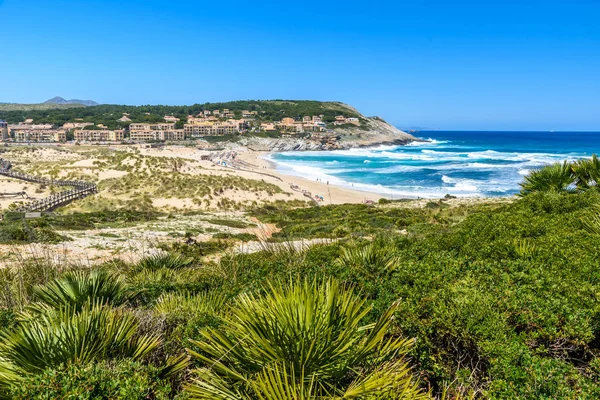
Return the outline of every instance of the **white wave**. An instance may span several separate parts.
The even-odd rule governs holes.
[[[443,175],[441,179],[445,183],[451,184],[456,183],[456,180],[445,175]]]
[[[418,138],[425,141],[423,142],[412,142],[406,145],[407,146],[411,147],[432,146],[449,143],[449,141],[432,139],[433,138]]]
[[[451,188],[459,192],[474,192],[478,194],[479,190],[478,186],[479,182],[473,180],[467,179],[458,179],[443,175],[441,179],[444,183],[455,185]]]
[[[439,198],[447,194],[458,196],[480,196],[491,193],[502,194],[514,193],[523,176],[528,174],[531,169],[562,160],[573,160],[583,157],[576,154],[555,154],[543,152],[531,152],[525,153],[490,150],[469,151],[468,147],[455,151],[443,151],[427,148],[410,149],[403,146],[382,146],[378,148],[351,149],[336,151],[295,152],[281,153],[277,156],[264,158],[275,163],[281,172],[314,180],[319,179],[324,182],[370,192],[379,193],[387,197],[428,198]],[[382,185],[347,181],[335,175],[352,173],[357,172],[360,179],[369,173],[380,175],[396,173],[407,173],[411,183],[387,186]],[[485,171],[486,179],[462,178],[451,176],[455,172],[462,176],[471,171],[476,172]],[[437,185],[431,185],[432,174],[442,180]],[[286,159],[289,155],[296,158],[291,160]],[[376,167],[372,161],[380,161]],[[419,165],[407,165],[417,161]],[[434,142],[423,145],[434,146]],[[378,167],[383,162],[386,167]]]
[[[479,191],[478,187],[474,183],[465,181],[461,181],[463,182],[458,182],[454,185],[454,189],[463,192],[477,192]]]
[[[374,169],[368,169],[369,172],[372,172],[378,174],[387,174],[405,172],[415,172],[423,170],[424,168],[425,167],[421,166],[399,165],[394,165],[396,166],[372,170]]]

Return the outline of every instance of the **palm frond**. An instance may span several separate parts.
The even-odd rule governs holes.
[[[31,305],[26,310],[30,312],[39,311],[45,308],[45,306],[52,308],[58,308],[70,305],[74,307],[77,311],[84,305],[90,302],[96,302],[118,306],[128,301],[132,294],[129,289],[123,278],[114,274],[102,270],[90,272],[84,271],[70,272],[64,275],[62,278],[56,279],[42,286],[36,286],[33,291],[35,303]]]
[[[373,243],[364,246],[353,246],[342,249],[342,255],[334,262],[341,267],[351,269],[358,269],[373,274],[381,275],[386,274],[394,270],[398,264],[397,259],[394,253],[394,249],[387,246],[377,245]]]
[[[178,312],[182,312],[194,314],[207,313],[216,314],[222,312],[227,299],[223,294],[216,291],[209,291],[196,294],[184,293],[167,293],[162,295],[157,301],[154,307],[154,311],[160,314],[168,314]]]
[[[240,295],[230,313],[225,316],[222,327],[199,332],[203,340],[192,341],[199,350],[191,354],[210,368],[189,389],[192,398],[210,398],[210,393],[220,387],[237,387],[245,393],[244,398],[281,399],[309,399],[332,395],[341,396],[358,371],[362,371],[361,379],[366,382],[376,382],[365,380],[373,373],[379,373],[382,382],[386,371],[382,366],[401,360],[412,345],[412,341],[401,338],[386,338],[393,315],[397,308],[395,303],[375,324],[363,324],[364,320],[371,308],[350,289],[343,288],[334,280],[311,282],[306,280],[294,283],[277,282],[266,286],[264,296],[245,294]],[[412,377],[406,364],[394,364],[398,368],[393,374],[402,372],[410,381]]]
[[[556,163],[533,170],[526,176],[521,184],[521,190],[520,195],[523,196],[536,192],[557,191],[555,192],[573,191],[577,182],[577,178],[573,172],[569,162],[565,161],[562,163]]]
[[[596,206],[593,212],[586,217],[582,218],[580,220],[583,227],[588,233],[596,235],[600,235],[600,206]]]
[[[577,178],[577,185],[580,190],[584,190],[600,185],[600,160],[595,153],[590,159],[582,159],[572,164],[572,169],[574,174]]]
[[[163,253],[146,257],[145,257],[136,264],[134,269],[137,271],[143,271],[164,269],[175,270],[179,270],[189,266],[192,263],[193,259],[189,257],[185,257],[179,254],[171,253]]]
[[[135,316],[121,309],[114,309],[102,303],[87,303],[79,311],[75,305],[69,305],[56,309],[48,309],[46,313],[25,321],[13,330],[0,332],[0,371],[16,371],[21,376],[69,363],[86,363],[113,358],[131,358],[135,360],[142,359],[159,346],[161,340],[153,336],[138,336],[138,322]]]

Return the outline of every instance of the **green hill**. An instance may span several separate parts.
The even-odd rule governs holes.
[[[17,123],[31,117],[36,123],[49,123],[61,125],[67,122],[82,121],[88,122],[101,123],[111,128],[116,128],[128,125],[116,121],[125,113],[129,114],[129,118],[136,122],[162,122],[165,115],[174,115],[183,121],[190,115],[195,115],[205,110],[219,110],[228,109],[240,118],[243,110],[258,112],[257,119],[267,121],[278,121],[285,117],[298,118],[307,115],[323,115],[325,121],[334,121],[336,115],[341,115],[364,118],[356,109],[339,102],[325,102],[305,100],[247,100],[226,102],[197,104],[189,106],[146,105],[140,106],[118,105],[100,105],[88,108],[78,104],[33,104],[29,105],[21,104],[0,104],[0,118],[11,123]]]

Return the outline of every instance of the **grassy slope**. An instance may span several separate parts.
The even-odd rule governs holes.
[[[600,246],[600,235],[590,235],[580,223],[597,212],[600,194],[593,190],[585,194],[537,194],[513,203],[451,208],[435,201],[423,209],[347,205],[286,211],[270,207],[255,211],[260,220],[277,224],[283,231],[277,239],[336,237],[339,242],[300,251],[292,249],[226,257],[214,264],[200,263],[161,282],[137,276],[131,277],[142,294],[135,307],[147,308],[164,291],[214,289],[231,297],[244,292],[259,292],[267,280],[334,277],[355,289],[374,306],[369,316],[373,320],[394,301],[401,299],[400,311],[396,314],[395,332],[417,340],[412,359],[424,383],[438,395],[445,384],[453,382],[452,392],[477,390],[487,398],[507,399],[512,398],[598,398],[600,394],[600,278],[597,250]],[[392,272],[374,269],[371,263],[343,268],[335,262],[344,247],[361,247],[369,241],[398,257]],[[187,338],[198,338],[198,330],[215,322],[205,315],[193,318],[171,315],[162,333],[166,341],[165,351],[187,347]],[[190,256],[206,254],[206,249],[200,245],[179,243],[175,249]],[[129,268],[117,267],[118,272],[127,275]]]

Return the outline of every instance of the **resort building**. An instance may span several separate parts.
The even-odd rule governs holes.
[[[240,133],[247,129],[248,127],[247,121],[243,120],[229,120],[225,122],[220,122],[203,118],[190,118],[184,126],[185,137],[195,137],[234,134]]]
[[[108,141],[116,142],[124,140],[124,130],[75,130],[74,133],[74,139],[77,141],[99,141],[103,142]]]
[[[130,139],[134,141],[177,141],[185,139],[184,129],[175,130],[175,123],[133,123],[129,125]]]
[[[130,122],[131,120],[127,115],[123,115],[122,117],[117,120],[117,121],[122,122]]]
[[[9,125],[8,128],[10,132],[15,132],[15,133],[20,130],[52,130],[55,126],[51,124],[38,124],[18,123],[20,124],[13,125]]]
[[[193,124],[188,124],[184,125],[184,130],[186,137],[192,137],[192,138],[204,136],[212,136],[232,134],[240,133],[241,131],[239,124],[231,123],[219,123],[203,122],[205,123]]]
[[[351,117],[347,118],[344,116],[336,116],[335,119],[334,125],[338,125],[351,124],[358,126],[360,125],[360,121],[359,118]]]
[[[272,131],[276,131],[277,129],[274,123],[261,123],[260,127],[261,129],[262,130],[268,132]]]
[[[166,122],[175,123],[179,121],[180,119],[174,116],[164,116],[165,123]]]
[[[253,119],[259,113],[256,111],[252,111],[244,110],[240,113],[242,114],[242,118],[249,118]]]
[[[180,141],[185,139],[185,134],[183,129],[176,130],[174,129],[172,130],[166,130],[134,131],[130,131],[130,139],[134,141]]]
[[[14,132],[16,142],[62,142],[66,141],[66,132],[63,130],[46,130],[38,129],[24,130],[20,129],[15,131]]]
[[[129,127],[130,132],[139,131],[139,132],[148,131],[146,132],[153,131],[169,131],[175,129],[175,123],[132,123]]]
[[[319,132],[325,130],[325,124],[321,121],[321,117],[317,117],[316,121],[315,118],[316,117],[304,116],[301,121],[297,121],[292,118],[287,117],[282,119],[277,125],[280,131],[302,133],[307,132]]]

